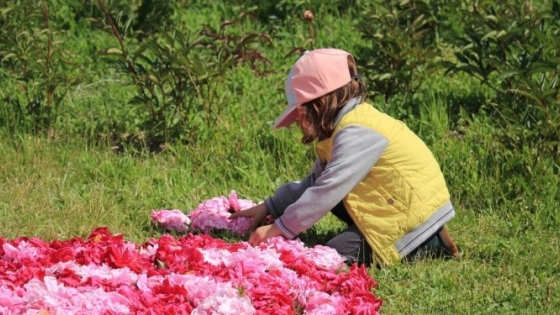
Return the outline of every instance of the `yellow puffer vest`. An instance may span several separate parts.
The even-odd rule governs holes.
[[[351,217],[375,253],[374,263],[389,265],[399,262],[401,258],[394,244],[400,239],[432,215],[437,209],[450,200],[448,189],[438,163],[425,143],[418,137],[402,122],[382,113],[367,103],[362,103],[345,115],[335,129],[332,137],[316,144],[316,152],[321,160],[327,164],[331,159],[333,139],[338,131],[348,125],[357,125],[370,128],[386,137],[390,142],[378,161],[363,180],[355,186],[343,201]]]

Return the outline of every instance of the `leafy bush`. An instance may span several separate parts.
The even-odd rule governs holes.
[[[237,0],[233,1],[223,1],[231,5],[237,4],[241,6],[246,10],[251,10],[262,22],[267,22],[272,19],[289,20],[288,17],[293,16],[300,16],[306,10],[319,11],[335,15],[338,15],[346,13],[355,15],[366,1],[358,0],[337,0],[333,1],[313,0],[281,0],[277,1],[257,0],[241,1]]]
[[[539,8],[527,5],[524,0],[504,2],[484,1],[468,11],[462,10],[457,15],[457,22],[454,26],[455,33],[452,39],[459,49],[455,54],[457,61],[444,63],[449,74],[464,72],[479,79],[481,83],[490,87],[496,92],[495,99],[490,103],[495,121],[503,130],[503,142],[510,148],[519,148],[530,143],[545,152],[560,156],[560,104],[559,100],[560,81],[560,6],[558,1],[552,1],[549,8]]]
[[[130,21],[130,28],[134,30],[134,36],[141,38],[157,33],[161,29],[171,27],[173,21],[172,17],[179,5],[178,1],[131,0],[104,0],[103,5],[108,12],[113,16],[119,16],[122,21]],[[50,0],[59,8],[64,10],[54,13],[61,27],[84,21],[103,19],[105,15],[98,1],[86,0]]]
[[[124,34],[129,31],[127,22],[121,28],[111,16],[101,0],[99,2],[106,15],[108,27],[118,41],[120,47],[107,50],[107,60],[137,88],[137,95],[130,100],[130,104],[140,107],[139,133],[130,136],[132,141],[144,144],[152,150],[159,150],[164,148],[166,144],[175,142],[188,143],[196,142],[200,132],[213,129],[220,113],[227,100],[227,93],[220,90],[221,84],[227,72],[234,66],[240,63],[248,63],[260,75],[266,74],[266,65],[269,61],[253,44],[269,44],[271,39],[266,35],[258,33],[248,33],[237,35],[227,32],[229,26],[239,23],[238,19],[225,21],[217,29],[207,25],[196,31],[183,31],[177,28],[170,31],[161,31],[155,36],[146,37],[141,44],[124,41]],[[239,20],[248,16],[241,14]]]
[[[54,133],[53,124],[56,120],[58,110],[70,87],[78,83],[69,70],[73,59],[71,54],[62,47],[62,31],[57,30],[51,23],[50,7],[47,1],[14,1],[0,5],[0,77],[6,78],[5,82],[11,82],[17,90],[5,96],[3,114],[0,119],[1,123],[13,131],[30,131],[36,133]]]
[[[362,48],[359,54],[365,60],[363,66],[366,71],[370,91],[383,97],[385,102],[397,94],[405,95],[410,99],[422,84],[433,61],[440,55],[438,35],[442,26],[447,25],[447,16],[441,12],[444,8],[457,4],[457,1],[396,1],[376,0],[367,7],[359,22],[358,27],[368,45]]]

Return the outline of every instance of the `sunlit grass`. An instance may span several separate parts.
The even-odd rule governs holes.
[[[194,148],[176,148],[175,153],[131,155],[112,152],[109,148],[89,148],[84,144],[59,142],[31,137],[20,137],[18,141],[3,141],[0,162],[0,209],[3,218],[0,233],[3,237],[37,236],[46,239],[65,239],[77,236],[85,237],[94,227],[107,226],[114,232],[122,233],[129,239],[140,242],[162,232],[149,225],[150,209],[179,209],[189,212],[205,199],[226,194],[234,188],[241,197],[259,201],[271,194],[278,183],[304,175],[307,162],[299,161],[295,170],[290,164],[275,164],[274,152],[259,148],[254,134],[244,140],[248,152],[226,144]],[[452,195],[456,189],[477,194],[456,199],[457,217],[448,226],[464,256],[459,260],[431,260],[399,265],[382,270],[372,269],[371,274],[379,284],[376,294],[385,300],[385,314],[449,313],[468,314],[549,313],[558,308],[560,244],[556,229],[547,224],[546,213],[558,214],[558,209],[549,209],[557,197],[549,194],[559,184],[553,173],[543,173],[551,184],[548,191],[537,189],[525,192],[526,200],[519,199],[491,205],[483,191],[499,191],[499,187],[481,187],[486,184],[499,185],[499,181],[488,174],[475,180],[476,187],[457,185],[456,181],[467,182],[478,164],[465,160],[463,164],[448,159],[443,160],[447,175],[455,180],[450,187]],[[323,242],[345,226],[330,214],[302,236],[310,245]],[[468,134],[465,138],[445,140],[445,152],[458,154],[472,144]],[[299,158],[305,159],[306,154],[304,149]],[[300,146],[295,138],[293,146]],[[436,153],[444,149],[436,146]]]
[[[222,94],[228,101],[217,120],[215,128],[203,130],[198,143],[170,146],[162,153],[147,153],[136,147],[125,147],[115,151],[109,138],[94,144],[90,137],[127,131],[135,123],[128,120],[136,109],[127,104],[134,94],[134,86],[124,86],[125,81],[100,60],[87,55],[89,51],[100,51],[118,44],[108,35],[86,28],[66,39],[78,61],[88,65],[81,75],[81,82],[69,90],[55,126],[57,132],[49,137],[15,134],[0,127],[0,236],[6,238],[33,236],[48,240],[86,237],[95,227],[106,226],[114,233],[123,233],[127,239],[138,243],[163,232],[150,225],[149,214],[152,209],[180,209],[188,213],[204,200],[236,190],[240,198],[260,202],[286,181],[297,180],[306,175],[314,160],[313,148],[299,143],[299,131],[295,128],[271,132],[271,122],[284,109],[283,80],[290,60],[297,56],[285,56],[291,48],[305,44],[308,30],[301,17],[292,17],[291,24],[275,33],[276,47],[261,47],[276,71],[268,76],[258,76],[247,67],[238,67],[225,74]],[[529,142],[524,149],[504,148],[483,110],[489,92],[464,77],[433,75],[414,97],[415,108],[404,121],[427,142],[440,163],[447,180],[458,216],[448,225],[464,256],[459,260],[430,260],[369,271],[380,285],[375,293],[384,300],[383,314],[555,314],[560,307],[560,243],[558,234],[560,185],[558,161],[536,152]],[[353,51],[361,40],[349,17],[316,14],[315,24],[320,28],[315,43],[316,47],[336,46]],[[345,227],[329,214],[301,237],[310,245],[321,243]],[[217,6],[198,10],[187,11],[177,20],[188,23],[207,21],[215,26],[226,17],[227,8]],[[12,78],[0,87],[0,98],[19,92]],[[397,104],[381,104],[372,100],[373,104],[392,113],[403,113]],[[2,102],[0,116],[13,112]],[[248,29],[260,27],[250,20],[243,26]],[[85,44],[94,41],[96,48]]]

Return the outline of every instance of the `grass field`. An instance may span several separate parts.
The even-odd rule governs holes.
[[[163,233],[150,225],[149,212],[153,209],[180,209],[189,212],[204,200],[236,190],[241,198],[261,201],[272,193],[279,184],[304,177],[314,160],[313,149],[300,144],[296,128],[272,132],[269,125],[284,107],[283,79],[294,57],[285,57],[293,47],[304,45],[309,30],[305,21],[294,17],[294,22],[276,28],[273,46],[257,46],[270,61],[271,75],[256,75],[246,64],[231,67],[218,80],[212,112],[205,108],[195,116],[197,142],[167,144],[162,152],[151,152],[136,145],[143,131],[135,121],[146,118],[146,107],[127,104],[136,93],[135,87],[125,84],[127,76],[117,72],[96,54],[119,44],[111,34],[80,22],[55,35],[72,54],[76,68],[58,64],[69,76],[81,79],[69,88],[46,135],[0,125],[0,236],[6,238],[25,236],[49,239],[66,239],[77,236],[84,237],[95,227],[108,226],[112,232],[123,233],[127,239],[138,242]],[[379,284],[375,294],[384,299],[383,314],[556,314],[560,308],[560,206],[560,165],[557,159],[529,143],[517,148],[508,148],[500,140],[503,135],[483,111],[467,112],[469,106],[484,106],[490,91],[466,76],[447,77],[440,73],[429,77],[416,94],[414,111],[397,101],[386,103],[372,96],[372,104],[402,119],[426,141],[442,166],[458,215],[448,226],[464,256],[459,260],[427,260],[379,270],[371,268],[371,274]],[[365,43],[354,29],[340,25],[353,25],[352,15],[316,14],[315,47],[336,46],[353,52]],[[174,15],[174,21],[190,26],[208,23],[215,26],[230,16],[226,5],[197,5]],[[25,96],[17,77],[5,70],[0,86],[0,116],[13,117],[15,109],[8,96]],[[303,236],[312,244],[343,228],[335,218],[327,216]],[[272,32],[260,23],[249,21],[235,27],[233,33],[248,30]],[[111,135],[136,135],[136,143],[116,143]],[[212,123],[206,122],[204,114],[211,118]]]

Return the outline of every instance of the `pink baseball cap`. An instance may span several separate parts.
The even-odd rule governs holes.
[[[280,116],[276,120],[272,128],[275,129],[289,126],[295,121],[296,115],[296,109],[302,104],[318,98],[342,87],[349,83],[351,79],[347,61],[347,56],[351,56],[348,52],[338,49],[328,48],[330,49],[318,49],[310,51],[306,51],[296,62],[289,73],[285,82],[285,93],[288,100],[288,106]]]

